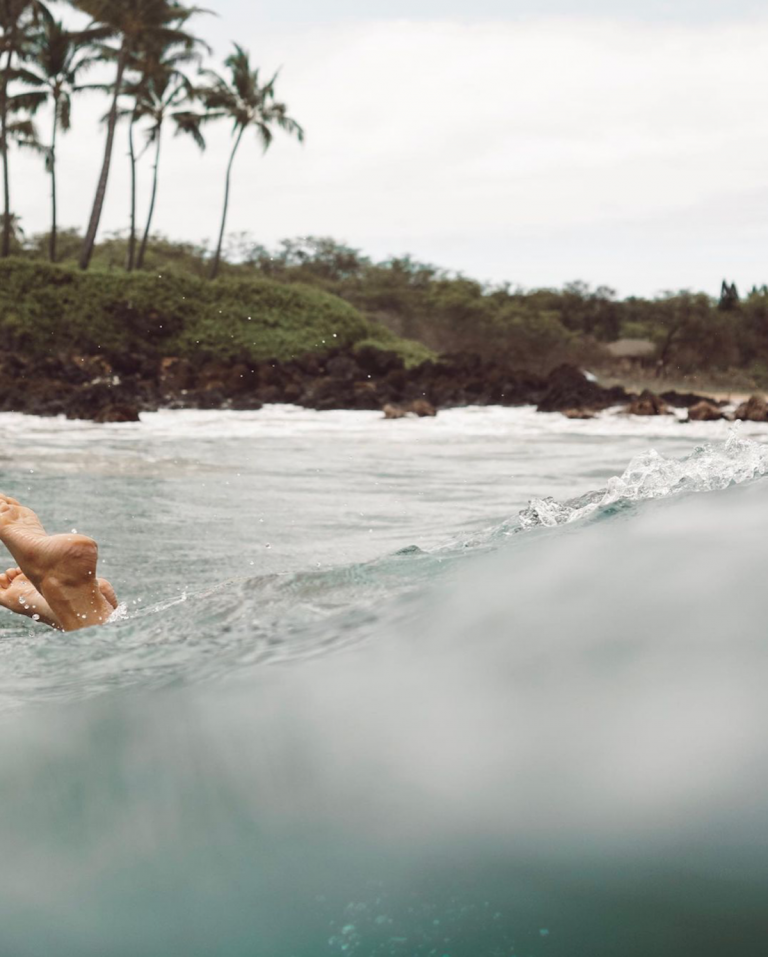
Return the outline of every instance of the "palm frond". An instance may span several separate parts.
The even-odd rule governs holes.
[[[31,120],[27,119],[10,122],[7,126],[7,134],[8,138],[13,140],[20,145],[28,145],[32,143],[39,144],[39,140],[36,126]]]
[[[107,94],[112,93],[114,88],[112,84],[104,83],[95,83],[91,84],[79,84],[72,88],[73,92],[95,91]]]
[[[224,60],[231,76],[228,80],[212,70],[202,70],[200,74],[206,84],[197,93],[205,108],[199,122],[208,122],[227,117],[233,122],[233,137],[249,126],[254,128],[265,152],[273,144],[275,127],[303,142],[306,134],[300,124],[289,116],[286,104],[275,101],[275,89],[280,73],[279,69],[265,84],[260,81],[260,70],[252,68],[248,51],[235,42],[234,51]]]
[[[67,75],[70,81],[73,82],[77,75],[83,72],[87,72],[95,66],[102,65],[104,61],[103,56],[87,54],[70,64]]]
[[[22,149],[26,149],[39,155],[47,156],[50,152],[49,148],[43,145],[37,139],[28,139],[19,137],[17,140],[17,146]]]
[[[33,91],[16,94],[7,98],[8,109],[12,112],[19,112],[24,111],[32,114],[36,113],[39,108],[45,104],[48,98],[47,92],[34,92]]]
[[[15,68],[0,71],[4,79],[9,83],[16,81],[31,86],[40,86],[44,85],[46,81],[44,77],[27,68],[15,67]]]
[[[176,127],[175,135],[186,134],[191,136],[202,152],[205,150],[207,145],[200,129],[203,119],[200,115],[187,111],[180,111],[172,114]]]
[[[262,144],[264,153],[268,151],[274,139],[274,135],[268,125],[264,122],[257,122],[255,125],[258,138],[259,138]]]

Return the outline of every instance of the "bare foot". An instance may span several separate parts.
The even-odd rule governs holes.
[[[47,602],[64,631],[72,631],[105,623],[115,609],[101,592],[96,574],[99,546],[91,539],[76,533],[48,536],[36,514],[9,497],[0,494],[0,540],[10,552],[27,577]]]
[[[0,575],[0,605],[13,612],[33,619],[54,628],[61,628],[48,604],[32,583],[22,572],[20,568],[13,568]]]
[[[9,569],[4,573],[0,573],[0,606],[53,628],[63,630],[49,605],[19,567]],[[113,609],[117,609],[119,603],[112,585],[104,579],[98,579],[99,588]]]

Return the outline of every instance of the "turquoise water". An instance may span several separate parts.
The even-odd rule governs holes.
[[[516,955],[764,954],[765,950],[765,619],[763,573],[768,528],[766,427],[752,426],[731,437],[725,425],[603,417],[586,423],[510,409],[455,410],[430,421],[385,422],[370,413],[317,413],[276,407],[257,413],[162,413],[133,426],[99,426],[0,415],[0,488],[30,501],[51,531],[74,528],[100,539],[106,573],[125,604],[118,620],[104,629],[61,637],[4,614],[0,621],[0,794],[0,953],[17,954],[473,957]]]

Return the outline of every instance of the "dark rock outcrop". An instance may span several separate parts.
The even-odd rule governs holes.
[[[709,400],[703,400],[690,407],[688,413],[688,421],[715,421],[724,419],[725,416],[719,407]]]
[[[431,403],[424,399],[418,399],[403,405],[398,405],[391,403],[386,403],[383,408],[385,418],[390,419],[398,419],[403,418],[409,415],[414,415],[421,418],[428,417],[435,417],[437,414],[437,410]]]
[[[115,423],[136,422],[140,421],[139,409],[136,405],[130,404],[115,404],[104,407],[96,416],[95,421],[101,423]]]
[[[424,399],[417,399],[410,404],[410,411],[419,417],[434,417],[437,415],[437,411],[431,403]]]
[[[670,406],[677,408],[691,408],[703,401],[712,403],[713,401],[704,396],[692,393],[679,393],[673,390],[661,393],[660,398]]]
[[[538,404],[538,410],[545,412],[564,412],[575,409],[586,411],[598,411],[625,402],[631,398],[621,386],[605,389],[589,379],[579,370],[573,366],[565,364],[554,369],[546,379],[543,393]]]
[[[648,390],[644,390],[640,396],[632,400],[626,407],[625,413],[638,416],[654,416],[671,414],[669,408],[663,399]]]
[[[273,359],[256,362],[247,357],[213,358],[154,357],[134,354],[114,356],[51,355],[40,361],[9,353],[0,354],[0,411],[107,421],[136,421],[140,413],[165,408],[258,410],[267,403],[287,403],[320,410],[339,409],[376,410],[433,417],[439,409],[470,405],[536,405],[541,411],[560,412],[571,418],[586,418],[600,410],[630,402],[648,402],[617,387],[605,389],[571,365],[559,366],[546,377],[517,369],[506,360],[492,361],[473,355],[455,354],[408,369],[396,353],[367,345],[359,350],[335,349],[323,354],[309,354],[283,362]],[[660,414],[659,398],[651,397],[653,412],[640,414]]]
[[[768,421],[768,404],[763,396],[755,394],[745,402],[738,406],[734,414],[734,419],[743,421],[762,422]]]

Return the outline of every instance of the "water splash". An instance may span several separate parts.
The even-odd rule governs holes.
[[[768,447],[740,437],[735,428],[724,445],[703,445],[696,448],[691,455],[683,459],[666,458],[653,449],[635,457],[621,476],[612,478],[606,487],[560,503],[553,498],[533,499],[518,517],[515,530],[541,526],[554,527],[582,520],[598,512],[645,500],[656,499],[687,492],[702,492],[720,490],[756,479],[768,473]]]

